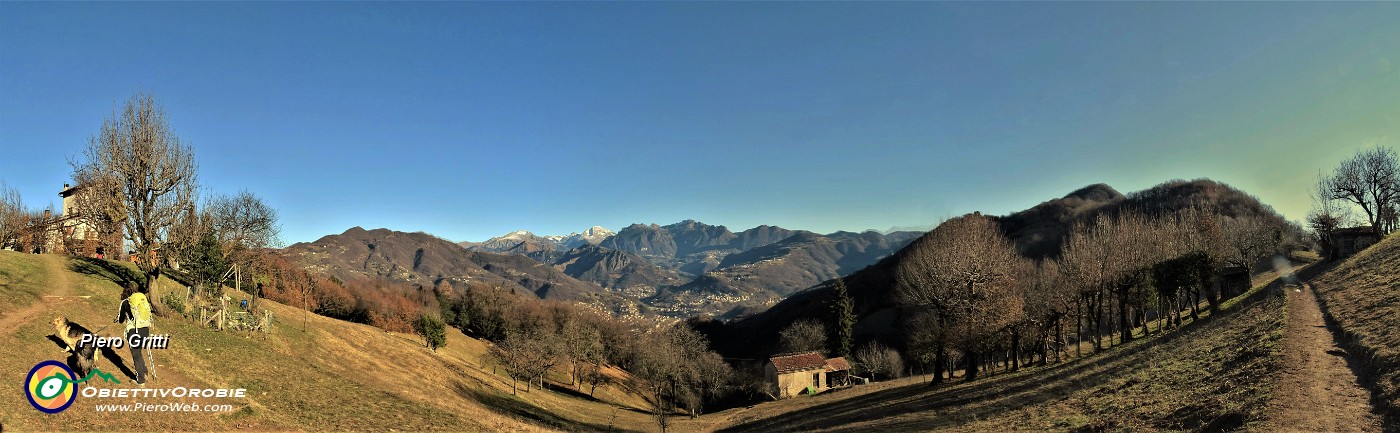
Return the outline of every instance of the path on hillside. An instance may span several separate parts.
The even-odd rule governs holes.
[[[1348,367],[1345,356],[1349,356],[1338,346],[1324,320],[1314,291],[1309,284],[1300,288],[1285,287],[1288,303],[1288,324],[1283,350],[1283,364],[1280,379],[1270,403],[1268,424],[1275,430],[1327,432],[1378,432],[1382,430],[1379,418],[1372,413],[1368,391],[1359,385],[1356,374]]]
[[[45,270],[52,280],[48,283],[52,286],[48,292],[40,297],[34,304],[0,318],[0,335],[8,335],[13,333],[22,325],[38,319],[48,322],[53,317],[40,317],[41,313],[52,310],[57,305],[71,301],[78,298],[71,295],[72,288],[67,267],[68,257],[59,255],[47,254],[41,256],[45,266]]]

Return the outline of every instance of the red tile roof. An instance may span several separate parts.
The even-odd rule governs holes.
[[[787,373],[797,371],[825,369],[826,365],[825,358],[820,352],[809,352],[780,356],[770,358],[776,369],[779,374]]]
[[[851,369],[850,365],[844,357],[838,357],[825,360],[825,364],[827,371],[842,371]]]

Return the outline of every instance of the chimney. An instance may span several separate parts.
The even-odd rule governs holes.
[[[51,210],[49,209],[45,209],[43,215],[43,219],[47,220],[50,219],[51,215]]]
[[[70,185],[71,184],[65,183],[63,187],[64,191],[65,190],[69,189]]]

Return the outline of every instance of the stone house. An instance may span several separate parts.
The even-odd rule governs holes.
[[[1341,258],[1348,257],[1378,242],[1379,238],[1374,231],[1371,226],[1362,226],[1335,230],[1333,235],[1329,257],[1334,258]]]
[[[21,234],[17,245],[21,251],[31,253],[45,253],[68,254],[89,257],[118,258],[121,254],[121,249],[123,233],[121,224],[113,224],[116,231],[104,238],[95,227],[80,215],[81,186],[71,186],[66,183],[59,193],[63,204],[59,215],[55,216],[47,209],[42,215],[30,219],[28,228]]]
[[[842,357],[826,359],[820,352],[812,351],[771,357],[765,367],[765,377],[775,398],[790,398],[806,392],[815,393],[835,387],[849,384],[849,376],[850,364]]]

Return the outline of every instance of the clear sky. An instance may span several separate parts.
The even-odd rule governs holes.
[[[1126,193],[1175,178],[1211,177],[1251,192],[1296,221],[1309,209],[1306,188],[1318,173],[1365,147],[1400,143],[1400,3],[280,3],[0,3],[0,176],[34,208],[59,203],[57,193],[70,174],[69,164],[114,108],[137,92],[151,92],[166,109],[172,126],[195,150],[205,194],[250,190],[280,210],[285,242],[309,241],[356,226],[430,232],[451,240],[481,240],[517,229],[559,235],[597,225],[615,230],[634,222],[665,224],[689,218],[742,230],[762,223],[821,232],[924,225],[973,210],[1002,215],[1101,181]]]

